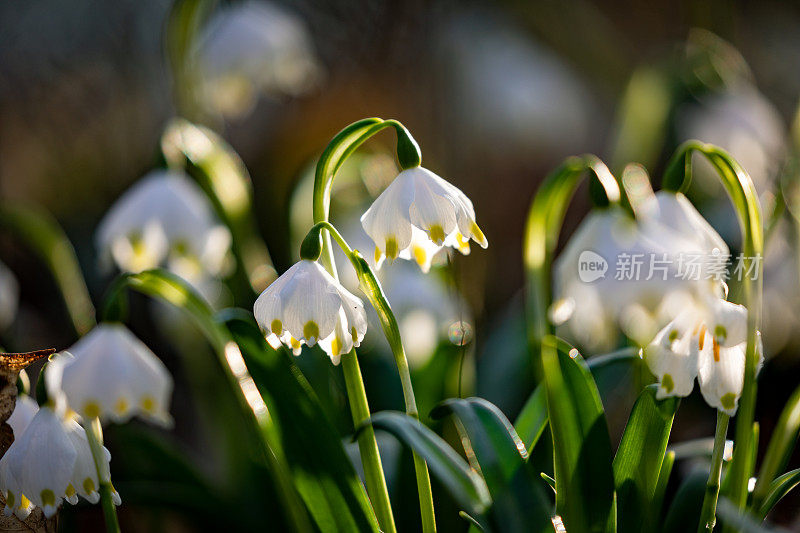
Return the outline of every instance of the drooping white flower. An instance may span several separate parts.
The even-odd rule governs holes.
[[[199,279],[202,273],[215,276],[223,272],[231,245],[231,236],[227,228],[218,222],[210,202],[196,183],[183,173],[155,169],[131,187],[112,207],[100,223],[96,235],[96,244],[102,256],[106,258],[110,257],[120,270],[135,272],[167,264],[180,265],[179,274],[194,273]]]
[[[21,437],[17,438],[0,461],[5,464],[0,466],[0,483],[6,491],[8,505],[12,510],[22,503],[21,495],[25,495],[30,502],[42,509],[46,517],[53,516],[65,495],[71,479],[77,454],[59,415],[49,407],[44,407],[38,411]]]
[[[201,86],[203,101],[213,110],[227,116],[241,116],[253,108],[260,93],[276,95],[298,95],[307,92],[321,76],[321,67],[317,58],[309,30],[303,20],[279,5],[269,2],[248,1],[218,10],[199,37],[195,60],[202,82]]]
[[[0,461],[0,487],[6,498],[5,514],[10,515],[13,511],[21,520],[28,516],[34,505],[40,506],[47,518],[54,514],[63,499],[73,504],[77,503],[79,494],[91,503],[97,503],[100,497],[97,470],[86,435],[82,427],[72,417],[66,417],[50,406],[39,409],[37,405],[29,405],[30,396],[20,396],[23,402],[18,404],[15,413],[21,408],[23,418],[34,412],[26,428],[20,428],[20,417],[14,422],[15,440]],[[103,446],[101,464],[107,476],[110,453]],[[119,495],[114,491],[114,502],[119,502]]]
[[[19,286],[17,281],[12,272],[0,261],[0,330],[4,329],[10,325],[16,315],[18,305],[19,293]]]
[[[366,333],[367,325],[366,315],[362,301],[348,291],[337,281],[316,261],[301,260],[290,268],[266,289],[255,302],[254,314],[260,326],[269,333],[268,339],[274,345],[279,340],[289,346],[297,356],[303,343],[313,347],[318,341],[322,348],[331,358],[334,364],[338,364],[342,354],[349,352],[353,346],[358,346]]]
[[[363,227],[375,244],[375,259],[378,269],[386,256],[391,260],[398,257],[415,260],[425,271],[429,268],[433,255],[444,246],[453,247],[465,254],[469,252],[469,239],[473,240],[486,249],[488,241],[477,224],[473,205],[463,192],[432,172],[422,167],[404,169],[375,201],[361,219]]]
[[[723,272],[728,256],[727,245],[683,195],[663,191],[642,202],[636,222],[618,207],[593,211],[585,218],[553,265],[555,297],[552,314],[569,338],[590,350],[609,349],[613,344],[620,328],[639,345],[646,346],[663,326],[672,320],[685,305],[681,302],[705,301],[718,292],[720,284],[718,273]]]
[[[53,359],[46,377],[48,390],[63,391],[69,406],[87,421],[97,417],[123,423],[135,415],[161,425],[170,425],[172,421],[168,411],[168,406],[173,384],[171,376],[163,364],[153,352],[122,324],[112,323],[101,323],[82,338],[65,353]]]
[[[745,365],[747,312],[746,307],[717,298],[686,309],[656,335],[655,339],[644,350],[644,359],[659,384],[657,398],[672,396],[688,396],[693,388],[694,378],[697,377],[703,397],[709,405],[731,416],[735,415],[743,388]],[[763,359],[763,349],[759,333],[756,350],[759,358],[759,368]]]

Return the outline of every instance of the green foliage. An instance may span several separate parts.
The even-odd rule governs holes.
[[[679,404],[678,398],[671,398],[661,401],[656,399],[657,385],[650,385],[644,389],[633,408],[613,463],[619,518],[619,528],[623,531],[649,531],[653,525],[653,519],[660,511],[656,500],[662,467],[673,419]]]
[[[543,483],[528,461],[528,455],[525,446],[508,420],[496,406],[480,398],[446,400],[431,413],[434,419],[453,414],[467,456],[473,468],[480,472],[486,483],[493,502],[489,518],[497,530],[523,532],[551,530],[550,505],[542,490]]]
[[[318,528],[322,531],[377,531],[377,523],[364,490],[342,447],[341,440],[320,406],[314,392],[287,352],[283,349],[276,351],[269,346],[249,313],[229,310],[218,316],[241,348],[244,361],[266,403],[278,436],[277,453],[284,456],[289,466],[296,486]]]
[[[34,207],[15,205],[4,201],[0,206],[0,226],[13,234],[39,256],[51,273],[60,291],[72,324],[76,332],[81,335],[89,331],[95,325],[95,311],[73,247],[59,224],[49,213]]]
[[[483,516],[491,504],[491,498],[485,481],[478,473],[468,465],[448,443],[416,419],[402,413],[390,411],[383,411],[372,416],[371,421],[375,429],[382,429],[389,432],[420,455],[428,464],[432,472],[447,489],[461,507],[472,517]]]

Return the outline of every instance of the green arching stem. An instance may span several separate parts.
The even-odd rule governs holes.
[[[722,411],[717,411],[717,423],[713,450],[711,460],[711,466],[706,488],[702,507],[701,516],[698,526],[698,533],[709,533],[713,531],[716,521],[716,510],[720,489],[722,465],[728,426],[730,417]]]
[[[569,202],[587,171],[593,173],[597,182],[593,188],[593,196],[597,199],[602,191],[605,201],[597,203],[618,204],[622,198],[621,190],[616,180],[603,162],[594,155],[588,154],[582,156],[569,158],[547,177],[539,189],[532,203],[527,217],[523,245],[527,287],[526,292],[526,312],[528,324],[528,336],[532,354],[538,355],[542,339],[553,331],[547,315],[551,300],[550,285],[550,268],[557,244],[560,231]]]
[[[328,223],[332,184],[337,171],[348,157],[364,142],[383,129],[393,127],[397,136],[397,154],[400,165],[404,170],[421,165],[421,155],[418,145],[406,128],[399,121],[376,118],[367,118],[349,125],[336,135],[324,150],[316,166],[314,187],[313,210],[315,224]],[[365,291],[379,315],[384,330],[395,357],[403,390],[407,414],[418,419],[418,411],[415,403],[409,368],[398,330],[396,320],[377,281],[370,269],[357,266],[358,258],[351,250],[348,256],[359,274],[359,279],[365,286]],[[429,533],[436,530],[434,508],[428,468],[424,460],[414,452],[415,470],[419,496],[423,531]],[[328,232],[323,236],[320,260],[333,276],[337,278],[337,273],[331,243],[332,234],[347,253],[350,249],[335,229],[328,224]],[[378,471],[374,474],[384,480],[379,458],[372,464],[364,464],[365,473],[369,468]],[[371,497],[389,498],[385,491],[376,496],[370,491]],[[355,349],[342,359],[356,358]],[[354,373],[351,378],[361,380],[361,375]],[[395,526],[390,512],[391,528]],[[379,522],[384,525],[379,515]],[[363,401],[366,406],[365,395]],[[370,426],[368,433],[372,433]]]
[[[110,480],[110,474],[105,463],[104,453],[102,449],[103,441],[102,427],[98,418],[94,418],[85,425],[84,429],[89,443],[97,474],[99,483],[98,489],[100,493],[101,501],[107,533],[117,533],[121,532],[118,521],[115,506],[112,500],[112,495],[114,490]]]
[[[726,480],[726,495],[737,508],[744,509],[747,501],[749,479],[754,472],[753,431],[757,386],[756,380],[759,356],[757,349],[757,337],[761,314],[764,234],[760,204],[753,182],[745,170],[725,151],[715,146],[691,139],[680,146],[665,170],[663,185],[665,190],[686,191],[691,181],[691,158],[694,152],[704,155],[716,170],[735,208],[742,235],[742,253],[745,258],[756,258],[754,267],[756,271],[754,276],[743,276],[743,303],[748,310],[744,382],[737,414],[733,456]]]

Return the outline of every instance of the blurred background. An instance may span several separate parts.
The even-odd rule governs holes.
[[[163,164],[160,149],[163,130],[176,115],[210,127],[230,143],[246,164],[253,181],[255,217],[277,273],[297,260],[300,241],[311,223],[310,201],[314,162],[333,135],[350,122],[369,116],[399,119],[421,145],[424,165],[459,187],[472,199],[490,248],[439,262],[432,277],[421,277],[415,265],[401,264],[383,279],[408,343],[423,415],[444,397],[476,394],[496,403],[512,421],[535,384],[525,344],[522,304],[522,235],[526,211],[540,181],[567,156],[592,151],[617,173],[629,162],[643,163],[657,188],[662,168],[680,141],[693,137],[720,145],[739,159],[755,180],[765,213],[776,213],[765,259],[764,339],[769,359],[762,373],[758,409],[762,435],[769,434],[800,376],[800,280],[795,177],[800,138],[796,115],[800,92],[800,7],[783,2],[682,1],[606,2],[571,0],[536,2],[381,1],[211,2],[189,23],[175,15],[184,5],[165,1],[37,1],[0,3],[0,193],[3,201],[41,206],[53,214],[73,242],[94,302],[98,305],[114,273],[101,270],[93,233],[108,208],[140,177]],[[17,351],[47,346],[63,348],[75,341],[55,286],[38,259],[10,235],[1,234],[0,259],[13,275],[0,296],[3,347]],[[213,478],[221,467],[210,457],[215,431],[201,425],[203,391],[188,385],[191,361],[179,354],[199,348],[188,324],[164,327],[163,312],[145,302],[134,302],[131,327],[166,362],[177,382],[172,407],[176,429],[160,437]],[[337,181],[332,220],[356,247],[371,252],[357,218],[395,174],[392,133],[374,139],[346,165]],[[401,392],[388,351],[376,335],[364,350],[362,361],[372,410],[401,408]],[[351,430],[340,375],[316,351],[297,359],[344,438]],[[723,190],[698,177],[689,196],[733,248],[737,249],[738,227]],[[114,445],[139,430],[125,427],[109,431],[115,481],[123,498],[136,493],[135,475],[149,469],[145,451],[118,452]],[[678,411],[673,442],[713,435],[713,415],[697,393]],[[124,529],[150,531],[163,518],[166,530],[204,530],[203,523],[162,510],[137,515],[136,496],[121,511]],[[624,377],[600,384],[605,400],[621,405],[608,415],[613,438],[618,439],[634,396]],[[61,521],[83,529],[100,526],[99,509],[78,507]],[[590,207],[586,192],[577,195],[565,221],[562,243]],[[772,520],[798,529],[797,498],[781,503]],[[414,503],[413,476],[394,484],[392,499]],[[408,476],[409,458],[387,437],[384,447],[397,457],[396,477]],[[251,302],[235,293],[223,295],[216,304],[248,307]]]

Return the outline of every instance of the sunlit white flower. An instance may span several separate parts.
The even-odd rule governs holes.
[[[747,311],[745,307],[719,298],[685,310],[657,334],[653,342],[644,349],[644,359],[659,384],[657,398],[672,396],[687,396],[692,392],[694,379],[697,377],[703,397],[709,405],[732,416],[736,413],[743,386],[745,365]],[[760,334],[756,344],[760,367],[763,357]]]
[[[10,325],[16,315],[19,295],[19,287],[16,279],[11,271],[0,261],[0,330],[4,329]]]
[[[172,421],[168,409],[173,384],[172,379],[166,368],[154,353],[123,325],[114,323],[104,323],[97,326],[70,348],[68,352],[56,357],[50,364],[50,369],[46,375],[48,390],[63,391],[69,406],[87,421],[97,417],[123,423],[135,415],[162,425],[170,425]]]
[[[456,248],[463,253],[469,253],[469,239],[473,240],[486,249],[488,241],[477,224],[472,202],[457,188],[432,172],[422,167],[404,169],[375,201],[361,219],[363,227],[375,244],[375,261],[378,269],[386,256],[391,260],[398,257],[415,260],[425,271],[429,268],[433,255],[444,246]]]
[[[201,79],[204,100],[212,109],[229,116],[241,116],[253,108],[260,93],[279,95],[299,95],[310,89],[320,76],[321,70],[308,28],[301,18],[275,3],[250,1],[222,8],[216,13],[201,34],[195,58]]]
[[[180,265],[180,274],[192,273],[200,277],[201,273],[220,275],[224,269],[231,243],[230,231],[217,220],[210,202],[196,183],[183,173],[155,169],[130,188],[112,207],[100,223],[96,235],[96,244],[101,254],[106,258],[110,257],[121,270],[135,272],[167,264]]]
[[[316,261],[301,260],[286,271],[261,294],[254,305],[254,314],[261,327],[269,333],[269,340],[274,345],[280,340],[292,349],[297,356],[303,343],[313,347],[318,341],[322,348],[331,358],[334,364],[338,364],[342,354],[349,352],[354,346],[358,346],[366,333],[367,325],[366,315],[362,301],[348,291],[337,281]]]
[[[567,336],[590,350],[608,349],[614,344],[617,329],[621,329],[641,346],[647,346],[660,328],[675,317],[688,304],[693,306],[695,300],[707,300],[719,292],[720,282],[715,280],[713,273],[723,270],[728,257],[727,245],[683,195],[662,191],[643,202],[636,221],[618,207],[593,211],[585,218],[553,265],[555,296],[551,316],[557,325],[563,325]],[[579,269],[588,260],[603,266],[603,271],[591,276]],[[697,259],[689,270],[690,257]],[[639,267],[634,266],[638,257]]]

